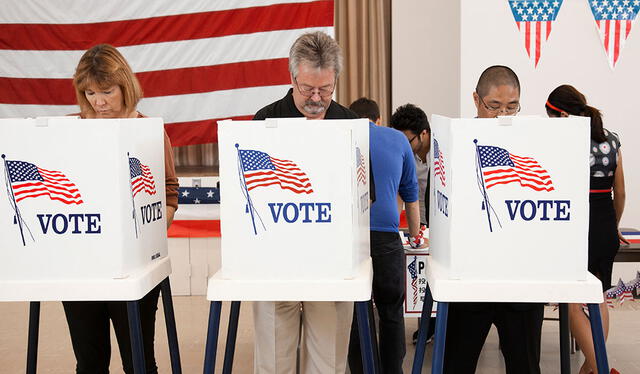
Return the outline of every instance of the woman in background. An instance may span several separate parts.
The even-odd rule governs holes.
[[[589,197],[590,207],[588,245],[588,270],[602,281],[603,292],[611,287],[613,262],[621,242],[628,243],[622,236],[618,228],[625,204],[625,187],[619,136],[603,128],[602,117],[599,110],[588,105],[585,96],[571,85],[562,85],[553,90],[549,96],[545,106],[549,117],[568,117],[569,115],[590,117],[591,136],[590,159],[590,192]],[[580,374],[597,373],[595,356],[589,321],[582,308],[582,304],[569,304],[569,313],[571,330],[585,356],[585,361],[580,370]],[[605,337],[607,337],[609,328],[609,315],[605,302],[600,307]],[[610,373],[618,373],[613,368]]]
[[[81,58],[74,75],[73,81],[81,118],[144,118],[142,114],[137,111],[136,106],[142,96],[140,85],[126,60],[113,46],[102,44],[89,49]],[[82,301],[78,302],[62,302],[69,327],[74,352],[77,361],[76,374],[108,374],[111,351],[109,321],[113,323],[125,374],[134,373],[133,367],[126,302],[122,301]],[[139,303],[146,369],[146,373],[157,373],[154,351],[155,317],[160,289],[159,284],[142,298]],[[171,223],[178,206],[178,182],[175,172],[172,149],[168,136],[165,131],[164,138],[166,212],[167,228]]]

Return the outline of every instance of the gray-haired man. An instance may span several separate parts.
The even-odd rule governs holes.
[[[296,347],[300,338],[299,331],[302,309],[302,320],[304,332],[301,342],[302,358],[301,373],[344,373],[346,369],[346,362],[350,328],[353,312],[353,302],[254,302],[255,339],[254,372],[262,374],[296,373]],[[311,119],[354,119],[359,117],[354,113],[331,99],[342,65],[342,57],[340,48],[333,38],[321,32],[303,34],[294,43],[290,50],[289,63],[292,87],[283,98],[263,108],[256,113],[253,119],[304,117]]]

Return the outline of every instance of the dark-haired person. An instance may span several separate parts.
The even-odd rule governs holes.
[[[544,303],[475,303],[450,303],[446,336],[444,372],[450,374],[471,374],[475,372],[480,353],[492,324],[496,326],[500,341],[501,350],[505,360],[506,374],[540,374],[540,350],[541,332],[544,313]],[[480,75],[473,97],[479,119],[515,115],[520,111],[520,84],[517,75],[509,67],[496,65],[488,68]]]
[[[397,108],[391,117],[390,126],[402,132],[408,140],[413,151],[419,187],[420,221],[421,232],[423,235],[429,225],[429,187],[430,179],[429,175],[430,161],[429,157],[430,147],[431,130],[426,113],[420,108],[412,104],[406,104]],[[435,329],[435,318],[431,318],[427,335],[427,343],[432,340]],[[418,331],[413,332],[412,341],[415,345],[417,341]]]
[[[79,62],[74,75],[73,81],[81,118],[140,118],[145,117],[136,108],[142,96],[142,91],[138,81],[126,60],[117,49],[110,45],[101,44],[93,47],[84,53]],[[126,302],[118,301],[65,301],[63,305],[70,332],[74,352],[76,359],[76,374],[108,374],[111,353],[109,321],[113,324],[125,374],[134,374]],[[146,369],[146,373],[158,373],[154,353],[155,317],[160,289],[159,284],[140,300],[140,314]],[[164,132],[165,191],[167,206],[166,210],[167,228],[171,223],[178,206],[178,180],[175,173],[173,154],[169,138]]]
[[[376,178],[376,201],[371,205],[370,240],[370,251],[373,268],[373,277],[372,290],[379,317],[379,345],[381,372],[392,374],[402,373],[403,360],[406,353],[403,306],[405,294],[404,251],[402,242],[398,233],[399,226],[398,195],[405,202],[410,235],[415,239],[410,241],[414,248],[424,247],[424,242],[419,234],[419,219],[418,186],[412,152],[407,140],[399,131],[383,126],[376,126],[374,121],[380,119],[378,104],[374,101],[366,98],[359,98],[349,107],[360,116],[369,119],[370,154],[373,172]],[[363,372],[356,318],[352,324],[348,360],[351,373],[358,374]]]
[[[588,270],[602,281],[603,293],[611,287],[613,262],[621,241],[628,243],[621,235],[618,226],[624,209],[625,199],[624,175],[620,150],[621,143],[618,135],[603,128],[602,116],[599,110],[587,104],[586,97],[571,85],[562,85],[552,91],[545,105],[547,113],[550,117],[568,117],[569,115],[589,117],[591,130],[590,165],[590,175],[588,253]],[[572,333],[585,356],[585,361],[580,370],[580,374],[597,373],[593,342],[588,318],[584,313],[581,304],[569,304],[570,325]],[[602,302],[600,309],[602,316],[605,339],[609,329],[609,317],[607,305]]]

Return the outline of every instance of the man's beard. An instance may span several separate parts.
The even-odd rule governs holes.
[[[304,104],[303,108],[308,114],[315,115],[323,113],[326,109],[324,104],[322,101],[318,101],[306,100]]]

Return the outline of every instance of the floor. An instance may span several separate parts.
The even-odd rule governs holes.
[[[209,304],[203,296],[181,296],[174,298],[182,362],[183,374],[202,373]],[[62,307],[59,302],[46,302],[42,304],[38,365],[38,373],[72,373],[74,368],[73,354]],[[608,347],[610,365],[623,373],[640,373],[640,301],[634,301],[615,308],[611,313],[611,329]],[[0,373],[24,373],[27,341],[28,303],[0,303]],[[237,346],[233,373],[251,373],[253,365],[253,336],[251,306],[248,302],[242,304]],[[543,373],[559,373],[558,322],[544,321],[541,368]],[[492,330],[481,356],[477,373],[482,374],[504,373],[504,365],[498,349],[496,332]],[[161,373],[171,373],[162,308],[158,313],[158,324],[156,340],[156,353]],[[407,334],[408,350],[404,365],[406,373],[410,372],[414,349],[410,341],[411,335],[417,323],[415,319],[407,319]],[[116,345],[113,343],[112,373],[121,373],[121,365]],[[217,372],[220,372],[226,329],[221,327]],[[572,373],[577,373],[577,368],[584,358],[578,353],[571,356]],[[430,373],[429,363],[432,345],[429,345],[423,373]],[[552,307],[547,307],[545,315],[550,318],[558,315]],[[228,303],[223,305],[223,314],[228,314]],[[221,326],[226,326],[226,319],[222,320]]]

